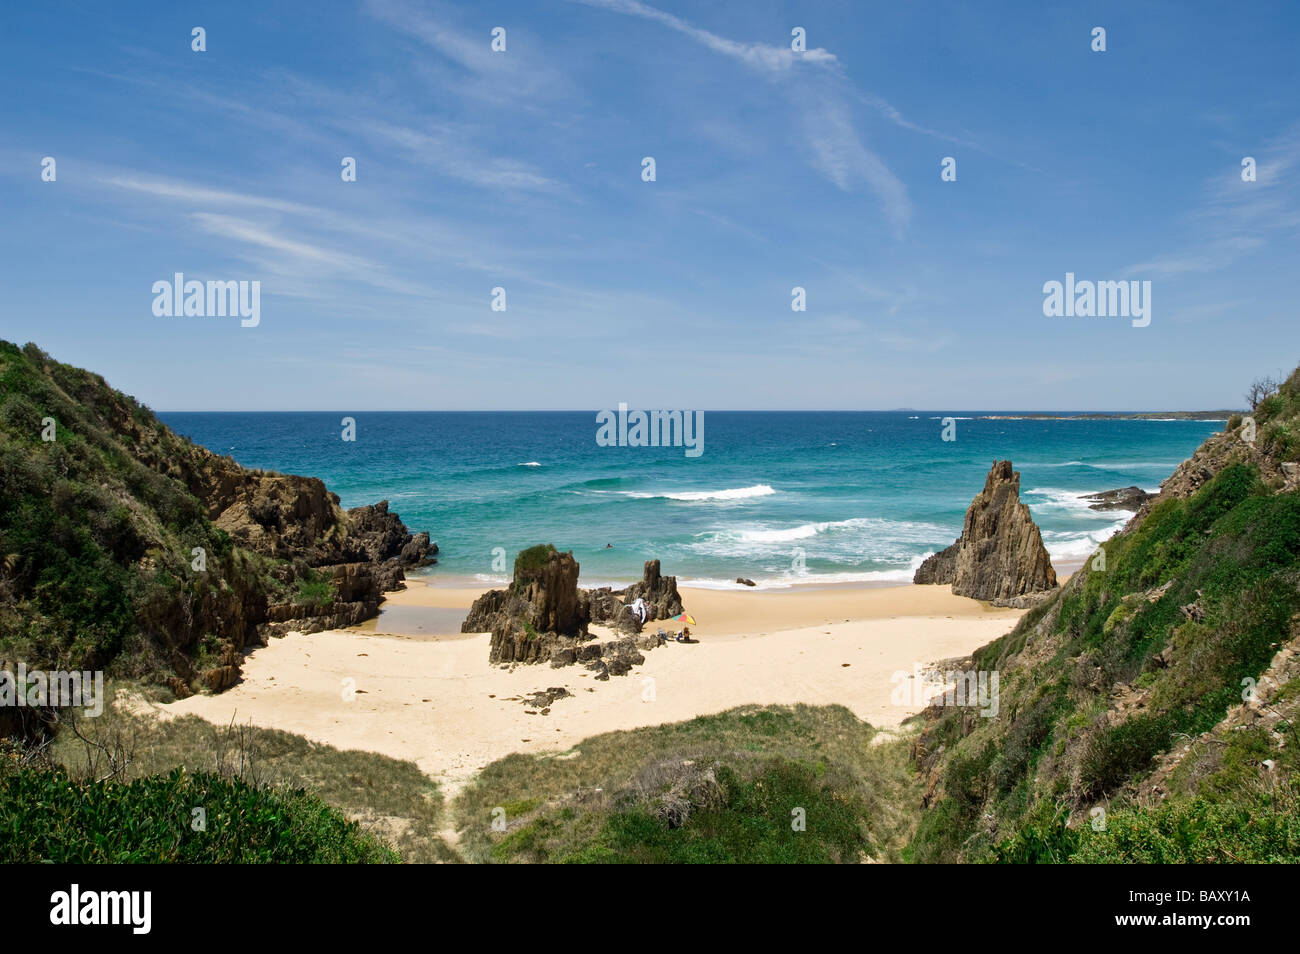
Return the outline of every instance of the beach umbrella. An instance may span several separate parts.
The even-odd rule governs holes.
[[[671,621],[683,622],[689,625],[697,625],[696,620],[689,614],[684,612],[671,618]]]

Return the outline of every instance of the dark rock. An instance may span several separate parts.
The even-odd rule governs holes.
[[[556,701],[573,695],[565,687],[552,687],[542,691],[535,692],[522,700],[522,704],[537,709],[541,709],[544,716],[549,713],[549,707]]]
[[[235,665],[228,665],[204,670],[199,674],[198,681],[202,687],[214,692],[218,692],[228,688],[238,681],[240,674],[240,669]]]
[[[678,591],[675,577],[663,577],[660,572],[660,560],[654,559],[644,563],[643,580],[624,590],[624,602],[629,604],[639,598],[644,599],[650,608],[647,620],[667,619],[683,612],[684,607]]]
[[[628,634],[640,634],[642,627],[641,619],[626,608],[640,598],[647,604],[646,622],[667,619],[683,612],[684,608],[674,577],[661,576],[659,559],[644,563],[643,579],[622,590],[603,587],[586,592],[590,622],[606,625]]]
[[[746,578],[742,578],[738,577],[735,582],[746,586],[753,587],[757,584],[752,580]]]
[[[682,611],[675,578],[661,576],[658,561],[646,562],[644,580],[618,593],[607,588],[581,592],[577,587],[579,568],[571,553],[561,553],[548,545],[523,551],[516,560],[513,580],[507,589],[490,591],[476,600],[462,626],[462,632],[487,632],[491,634],[489,663],[533,663],[549,661],[555,669],[582,662],[603,681],[612,672],[620,676],[645,661],[640,649],[655,648],[659,641],[641,635],[641,621],[628,611],[624,600],[645,599],[651,613],[671,610],[674,614]],[[617,639],[599,643],[590,641],[587,627],[593,617],[615,627],[622,635]]]
[[[1028,507],[1019,501],[1020,473],[1013,471],[1010,460],[993,463],[982,492],[976,496],[966,513],[962,534],[954,544],[924,561],[914,576],[914,583],[952,584],[954,594],[984,600],[1006,600],[1054,588],[1057,584],[1056,575]]]
[[[540,662],[549,660],[557,649],[574,649],[572,644],[587,637],[588,601],[580,599],[577,584],[580,566],[570,553],[560,553],[548,545],[523,550],[516,558],[512,582],[507,589],[490,591],[476,600],[461,628],[462,632],[491,632],[490,662]]]
[[[1118,510],[1135,512],[1139,510],[1144,503],[1155,496],[1136,486],[1127,487],[1084,496],[1084,500],[1094,501],[1089,504],[1090,509],[1101,511],[1114,511]]]

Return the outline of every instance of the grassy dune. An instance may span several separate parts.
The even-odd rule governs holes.
[[[486,767],[453,805],[461,847],[468,860],[490,862],[841,862],[897,860],[915,823],[916,785],[901,742],[878,744],[878,733],[842,707],[743,707],[681,723],[595,736],[566,752],[544,757],[513,754]]]

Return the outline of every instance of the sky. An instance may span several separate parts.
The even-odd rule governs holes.
[[[4,3],[0,16],[0,339],[35,343],[59,360],[94,370],[156,410],[600,409],[604,408],[1158,410],[1238,407],[1252,378],[1291,370],[1300,359],[1295,288],[1300,238],[1300,4],[1178,2],[1050,3],[557,0],[481,2],[223,0],[218,3]],[[1151,321],[1044,315],[1044,283],[1076,280],[1151,282]],[[260,282],[260,319],[156,316],[154,285],[181,272],[187,280]],[[1242,181],[1242,158],[1255,159],[1255,182]],[[792,310],[794,288],[804,288],[806,311]],[[344,181],[343,158],[355,159],[356,181]],[[1094,51],[1094,27],[1105,28],[1105,51]]]

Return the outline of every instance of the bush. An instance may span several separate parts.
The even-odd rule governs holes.
[[[1255,798],[1243,798],[1240,791],[1233,800],[1218,801],[1201,797],[1167,802],[1153,809],[1116,811],[1108,815],[1105,831],[1086,833],[1071,861],[1089,864],[1277,863],[1294,863],[1300,855],[1300,806],[1294,780]]]
[[[856,862],[869,846],[858,819],[863,808],[857,800],[824,783],[812,765],[776,758],[755,778],[745,780],[727,766],[720,767],[716,776],[725,794],[721,804],[692,812],[685,823],[676,828],[641,807],[613,814],[592,844],[561,861],[616,861],[622,863],[740,863],[744,864]],[[804,831],[795,830],[792,823],[800,809],[807,825]]]
[[[0,768],[0,863],[373,863],[397,861],[395,852],[360,832],[359,826],[306,792],[251,787],[244,782],[210,774],[189,774],[179,768],[164,776],[150,776],[127,783],[74,781],[62,769]],[[206,830],[195,831],[192,825],[198,807],[206,812]]]
[[[546,565],[551,555],[556,552],[554,546],[550,544],[534,546],[519,552],[514,563],[514,572],[516,576],[523,572],[540,569]]]

